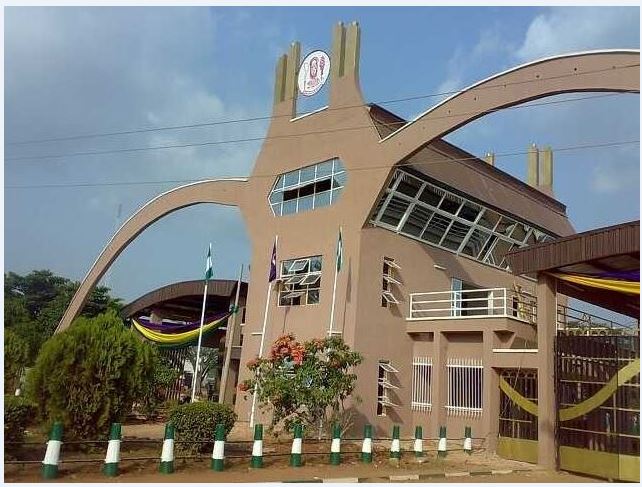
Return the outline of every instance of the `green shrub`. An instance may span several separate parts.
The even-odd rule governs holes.
[[[66,435],[69,439],[98,439],[107,437],[111,422],[121,422],[131,410],[132,404],[142,398],[154,373],[155,355],[153,348],[148,344],[143,342],[123,326],[122,322],[114,311],[92,318],[79,318],[64,332],[54,336],[44,344],[33,367],[27,376],[27,395],[36,404],[39,418],[49,424],[55,420],[63,421]]]
[[[5,393],[13,394],[20,383],[20,379],[23,368],[27,365],[28,351],[28,345],[23,338],[19,336],[11,329],[5,329],[4,338],[4,376],[5,384],[4,389]]]
[[[17,442],[22,441],[25,429],[29,422],[32,418],[34,413],[34,405],[24,398],[15,396],[5,395],[4,400],[4,434],[5,442]]]
[[[176,437],[177,441],[201,441],[210,443],[203,443],[187,444],[181,445],[184,450],[194,453],[211,449],[211,445],[214,441],[215,437],[215,425],[222,422],[225,426],[226,435],[230,432],[237,418],[236,414],[230,406],[208,401],[204,401],[180,405],[170,411],[169,420],[175,427]]]
[[[140,402],[139,407],[140,412],[148,418],[155,418],[158,414],[163,405],[165,395],[167,390],[175,383],[176,379],[180,376],[180,372],[173,367],[168,361],[155,354],[155,361],[154,372],[147,384],[147,387]]]

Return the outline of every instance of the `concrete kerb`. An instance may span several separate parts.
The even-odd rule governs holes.
[[[421,474],[414,473],[397,475],[379,476],[381,475],[363,477],[331,478],[319,478],[281,481],[284,483],[361,483],[376,480],[395,482],[399,482],[417,480],[427,480],[443,478],[463,477],[474,476],[486,476],[503,475],[515,473],[537,471],[537,469],[503,469],[499,470],[482,470],[454,472],[440,472]]]

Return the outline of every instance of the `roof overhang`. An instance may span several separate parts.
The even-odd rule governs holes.
[[[560,273],[594,275],[606,272],[610,273],[640,271],[640,221],[635,221],[593,230],[558,239],[554,241],[526,247],[509,253],[507,259],[514,274]],[[607,290],[600,290],[569,282],[558,280],[558,292],[633,317],[639,317],[639,296],[625,294]]]

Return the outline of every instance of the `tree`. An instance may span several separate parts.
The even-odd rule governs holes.
[[[112,311],[93,318],[79,317],[69,329],[49,339],[43,346],[34,366],[27,376],[27,396],[36,404],[39,419],[49,422],[59,420],[63,422],[66,434],[71,438],[95,440],[106,436],[111,423],[122,421],[131,410],[133,403],[141,400],[149,388],[149,381],[153,379],[157,356],[152,346],[141,341],[124,326],[120,318]]]
[[[13,394],[15,390],[19,387],[21,375],[27,361],[28,353],[28,344],[19,336],[11,330],[5,330],[4,339],[4,365],[5,393]]]
[[[239,389],[252,394],[257,390],[257,399],[263,408],[272,407],[271,430],[282,424],[288,431],[295,422],[311,428],[317,428],[319,438],[330,419],[338,419],[345,411],[344,402],[353,392],[357,375],[351,373],[351,368],[361,363],[363,357],[357,352],[353,351],[338,337],[311,340],[301,344],[292,333],[278,338],[271,348],[268,358],[256,358],[247,364],[254,377],[240,384]]]
[[[200,352],[198,372],[198,378],[194,377],[195,382],[197,379],[197,389],[199,393],[202,391],[203,384],[209,373],[211,371],[216,367],[219,362],[219,350],[207,347],[202,347]],[[197,347],[191,347],[187,349],[186,358],[191,365],[193,370],[195,370],[197,350]]]
[[[56,275],[48,270],[36,270],[24,276],[11,272],[5,274],[5,328],[11,328],[27,342],[29,350],[26,365],[32,365],[35,360],[41,346],[53,333],[80,283]],[[109,310],[119,310],[121,300],[112,298],[107,287],[99,286],[92,293],[80,316],[94,317]]]

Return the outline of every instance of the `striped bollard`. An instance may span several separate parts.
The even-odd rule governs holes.
[[[361,459],[363,463],[372,463],[372,425],[366,424],[364,427],[364,437],[362,447]]]
[[[339,424],[333,424],[333,436],[331,445],[330,462],[331,465],[339,465],[341,462],[340,444],[341,442],[340,438],[341,436],[341,428]]]
[[[263,424],[256,424],[254,434],[254,441],[252,450],[251,467],[254,468],[263,468]]]
[[[397,459],[401,458],[400,446],[400,442],[399,438],[400,434],[400,427],[397,425],[393,425],[393,437],[390,450],[390,458]]]
[[[465,430],[465,435],[463,447],[463,450],[470,455],[471,453],[472,455],[472,444],[471,427],[466,425]]]
[[[165,427],[164,439],[162,448],[160,465],[159,466],[159,473],[168,474],[174,473],[174,426],[169,423],[167,423]]]
[[[220,423],[215,426],[215,439],[212,456],[211,465],[211,469],[215,471],[224,471],[224,451],[225,433],[225,429],[224,424]]]
[[[440,426],[439,435],[438,449],[437,454],[438,457],[445,457],[447,453],[446,432],[446,426]]]
[[[291,450],[290,465],[294,467],[300,467],[302,464],[302,425],[297,423],[294,427],[294,436]]]
[[[118,475],[119,471],[120,450],[121,434],[121,423],[112,423],[110,430],[110,437],[103,469],[103,473],[107,476],[113,477]]]
[[[422,457],[425,455],[423,451],[423,432],[421,426],[416,426],[415,433],[415,438],[413,448],[415,457]]]
[[[45,455],[43,460],[42,475],[43,479],[55,479],[58,475],[58,465],[60,457],[60,452],[62,443],[63,427],[62,422],[54,422],[50,433]]]

